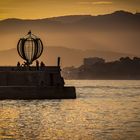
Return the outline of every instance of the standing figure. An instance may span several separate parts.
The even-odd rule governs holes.
[[[40,61],[36,60],[36,69],[39,70],[39,62]]]

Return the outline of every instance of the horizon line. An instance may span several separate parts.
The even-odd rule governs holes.
[[[134,14],[134,15],[140,13],[140,12],[137,11],[135,12],[124,10],[115,10],[117,11],[113,11],[105,14],[96,14],[98,15],[90,14],[69,14],[57,16],[44,17],[40,18],[26,18],[12,17],[0,19],[0,21],[2,21],[10,19],[26,20],[37,20],[48,19],[61,17],[74,16],[93,16],[97,17],[98,16],[102,16],[112,14],[118,12],[124,12]]]

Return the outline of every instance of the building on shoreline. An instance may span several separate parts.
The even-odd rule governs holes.
[[[63,69],[63,75],[65,79],[119,79],[140,79],[140,58],[136,57],[132,58],[132,59],[128,57],[123,57],[118,60],[110,62],[105,62],[105,60],[101,58],[95,58],[97,59],[91,58],[84,58],[83,63],[80,67],[77,68],[73,67],[68,67]]]

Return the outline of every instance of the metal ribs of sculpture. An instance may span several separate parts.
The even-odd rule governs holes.
[[[26,63],[28,66],[32,64],[32,62],[40,57],[43,51],[43,44],[40,38],[39,38],[31,33],[31,31],[29,31],[27,35],[19,40],[17,45],[17,49],[18,53],[21,57],[22,58],[26,61]]]

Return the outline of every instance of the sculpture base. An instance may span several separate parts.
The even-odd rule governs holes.
[[[29,100],[38,99],[74,99],[76,98],[76,94],[75,87],[44,87],[38,86],[40,87],[36,86],[0,86],[0,100],[11,99]]]

